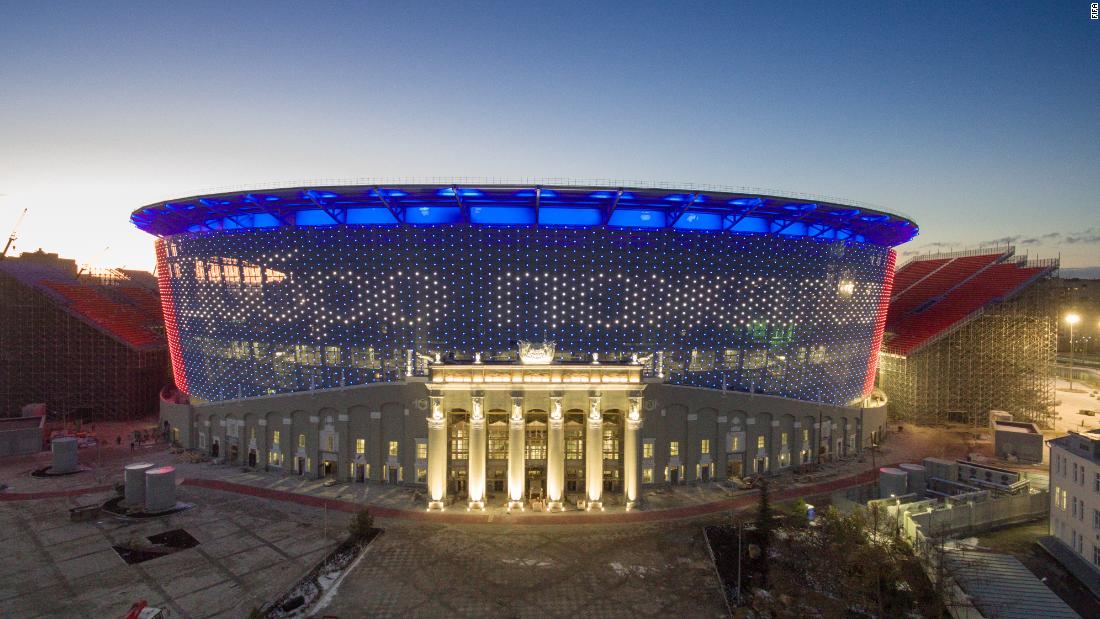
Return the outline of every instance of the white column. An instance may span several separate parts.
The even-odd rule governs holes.
[[[516,507],[523,509],[525,485],[525,422],[522,397],[513,397],[509,426],[508,486],[509,498],[509,509]]]
[[[479,508],[484,511],[485,503],[486,477],[486,423],[483,410],[484,398],[476,395],[472,400],[468,457],[468,477],[469,509]]]
[[[447,463],[447,436],[446,421],[442,408],[442,396],[431,396],[431,417],[427,419],[429,428],[428,439],[428,473],[429,509],[443,509],[446,485]]]
[[[602,509],[603,467],[602,438],[602,413],[600,407],[601,400],[600,396],[590,396],[590,408],[587,421],[586,442],[586,478],[587,510],[596,507]]]
[[[555,509],[562,509],[562,504],[564,484],[564,423],[561,396],[552,396],[550,400],[549,423],[547,442],[547,486],[548,510]]]
[[[641,397],[629,397],[629,409],[624,429],[624,496],[627,509],[631,508],[635,505],[638,495],[638,467],[639,463],[638,442],[638,436],[641,423]]]

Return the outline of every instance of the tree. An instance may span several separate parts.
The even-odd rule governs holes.
[[[766,478],[760,478],[760,494],[756,522],[757,544],[759,545],[761,554],[759,563],[762,583],[762,588],[767,588],[769,575],[769,552],[774,533],[774,517],[769,498],[768,482]]]
[[[352,541],[358,542],[362,541],[368,537],[373,529],[373,516],[370,512],[369,508],[365,507],[354,515],[348,525],[349,535]]]

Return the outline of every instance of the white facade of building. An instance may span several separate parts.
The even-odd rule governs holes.
[[[1050,534],[1072,549],[1100,573],[1100,429],[1083,434],[1073,433],[1050,441]]]

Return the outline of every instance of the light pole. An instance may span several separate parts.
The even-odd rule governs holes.
[[[1074,348],[1073,344],[1074,336],[1074,327],[1080,320],[1080,316],[1075,313],[1070,313],[1064,318],[1069,325],[1070,331],[1069,341],[1070,355],[1069,386],[1069,391],[1073,392],[1074,353]]]

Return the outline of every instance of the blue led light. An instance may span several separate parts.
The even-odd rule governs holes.
[[[710,213],[701,213],[689,212],[682,215],[673,227],[677,229],[718,231],[723,229],[723,219],[721,215]]]
[[[492,225],[531,225],[535,223],[535,214],[533,209],[524,207],[471,207],[470,212],[470,221],[475,224]]]
[[[263,193],[228,193],[163,203],[139,209],[131,220],[141,229],[163,236],[205,229],[269,228],[279,226],[335,226],[451,225],[603,227],[645,229],[673,226],[678,230],[709,232],[725,230],[738,235],[764,234],[826,238],[828,228],[853,226],[848,235],[879,246],[895,246],[915,237],[918,231],[911,221],[888,214],[790,198],[636,188],[629,190],[584,187],[423,185],[369,186],[360,187],[279,189]],[[558,208],[576,210],[550,211],[534,223],[534,210]],[[748,215],[770,222],[763,226],[739,218]],[[297,211],[325,211],[324,215],[315,212],[298,217]],[[791,220],[801,221],[805,226],[788,226]],[[385,209],[387,213],[360,209]],[[258,218],[257,214],[274,216]]]
[[[651,210],[617,209],[610,218],[608,224],[610,226],[628,228],[642,228],[657,229],[666,227],[666,214],[662,211]]]
[[[301,226],[331,226],[337,223],[330,215],[323,210],[319,209],[310,209],[306,210],[300,210],[295,212],[295,224]]]
[[[443,224],[458,223],[461,219],[461,209],[456,206],[419,206],[408,209],[406,213],[406,223],[413,224]]]
[[[544,207],[539,210],[538,220],[540,225],[557,226],[579,226],[588,227],[602,224],[605,214],[598,208],[572,208]]]
[[[346,220],[348,225],[392,225],[398,223],[392,212],[388,209],[384,208],[351,208],[346,210]]]

